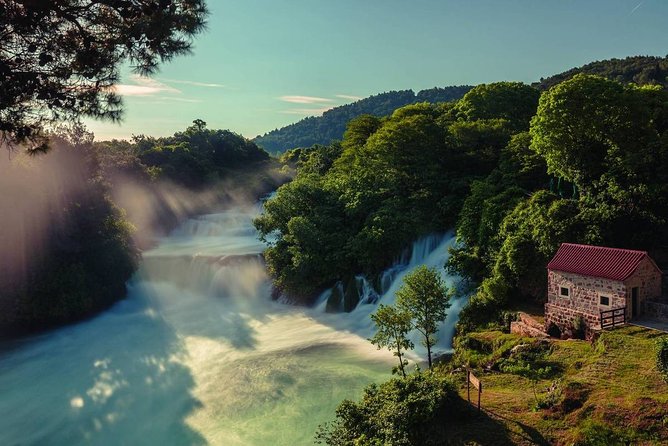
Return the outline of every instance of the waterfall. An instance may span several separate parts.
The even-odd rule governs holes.
[[[338,325],[341,329],[348,330],[366,338],[373,336],[374,328],[370,316],[377,308],[379,304],[391,305],[395,304],[396,292],[400,287],[406,274],[414,270],[417,266],[424,265],[435,268],[448,286],[458,288],[459,282],[457,277],[449,276],[444,269],[444,265],[448,258],[448,248],[452,246],[455,240],[451,231],[443,234],[434,234],[423,237],[415,241],[409,249],[405,250],[393,264],[380,274],[376,288],[371,284],[367,277],[360,275],[355,276],[355,280],[360,298],[356,307],[349,313],[336,314],[329,317],[339,320]],[[446,319],[439,326],[438,342],[433,351],[437,354],[451,351],[451,343],[459,313],[468,299],[457,294],[452,300]],[[329,288],[317,300],[316,309],[320,312],[332,311],[327,304],[334,290]],[[420,344],[421,340],[415,332],[410,336],[416,347],[413,359],[424,358],[426,351]],[[342,294],[344,285],[339,282],[335,286]]]
[[[271,284],[261,255],[266,245],[259,241],[251,220],[262,211],[258,205],[189,219],[151,250],[144,253],[140,269],[128,284],[129,297],[95,318],[9,345],[0,345],[0,444],[106,445],[125,444],[173,444],[278,445],[311,444],[317,425],[333,418],[336,406],[344,399],[358,399],[367,383],[388,380],[395,359],[389,351],[378,350],[366,340],[374,333],[370,315],[380,303],[391,304],[404,275],[420,263],[436,267],[451,284],[442,267],[452,240],[451,234],[434,235],[417,240],[373,285],[361,275],[351,283],[361,300],[350,312],[327,312],[327,292],[310,308],[286,304],[271,299]],[[464,299],[455,299],[439,336],[438,352],[448,350],[452,328]],[[412,360],[424,360],[424,354],[418,348]]]

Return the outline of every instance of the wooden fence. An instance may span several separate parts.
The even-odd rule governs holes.
[[[600,311],[600,320],[602,329],[608,328],[612,328],[626,324],[626,307],[622,307],[613,309],[610,310]]]

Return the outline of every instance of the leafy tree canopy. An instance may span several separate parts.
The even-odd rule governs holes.
[[[393,352],[399,361],[399,365],[393,369],[393,373],[401,372],[402,376],[406,377],[405,368],[409,362],[403,358],[406,351],[413,348],[413,343],[406,336],[413,329],[411,314],[406,311],[397,308],[393,306],[388,306],[381,304],[371,318],[376,327],[376,333],[369,341],[380,349],[385,348]]]
[[[334,282],[361,273],[372,275],[379,273],[414,239],[431,231],[444,230],[453,225],[472,180],[487,174],[497,165],[503,149],[508,144],[513,132],[508,120],[488,113],[484,119],[470,120],[464,116],[452,119],[453,107],[418,102],[398,109],[388,117],[361,116],[351,122],[340,145],[322,146],[291,152],[285,159],[298,160],[298,174],[294,181],[281,187],[275,198],[266,203],[264,214],[256,220],[256,225],[263,235],[275,234],[274,243],[266,252],[268,266],[280,289],[307,298]],[[499,84],[493,89],[501,95],[504,88],[514,91],[519,87],[514,84]]]
[[[535,114],[540,92],[535,88],[519,82],[496,82],[498,83],[485,84],[477,86],[468,92],[457,104],[456,109],[459,115],[470,121],[489,119],[506,119],[514,130],[527,130],[531,117]]]
[[[624,186],[653,174],[663,174],[655,170],[663,153],[657,150],[662,134],[668,126],[668,92],[659,88],[627,86],[600,77],[580,74],[542,94],[538,111],[531,124],[532,146],[547,162],[548,172],[573,182],[583,189],[589,188],[606,173]]]
[[[406,379],[396,378],[379,385],[372,384],[366,388],[360,402],[345,400],[336,408],[336,421],[319,427],[316,437],[316,443],[334,446],[381,445],[404,446],[442,444],[444,435],[447,431],[447,422],[454,414],[453,406],[459,401],[454,384],[449,380],[435,373],[428,372],[411,374]]]
[[[113,120],[121,119],[121,100],[113,88],[119,77],[119,69],[124,62],[129,62],[137,73],[147,75],[155,72],[159,63],[188,52],[191,47],[191,38],[204,28],[207,11],[204,0],[56,0],[25,0],[13,1],[1,0],[0,6],[0,130],[5,141],[11,143],[31,143],[33,150],[45,150],[47,146],[40,133],[45,126],[65,120],[75,120],[82,116]]]
[[[413,327],[423,336],[423,345],[427,348],[429,368],[432,366],[432,347],[436,343],[439,323],[445,320],[450,303],[450,299],[454,293],[446,285],[436,269],[421,265],[404,277],[402,286],[397,292],[397,307],[410,316],[413,321]]]

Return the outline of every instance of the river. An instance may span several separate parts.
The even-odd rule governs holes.
[[[30,338],[0,345],[0,445],[291,445],[312,444],[316,426],[333,418],[335,406],[345,398],[358,398],[367,384],[388,379],[395,359],[390,352],[377,350],[366,340],[374,332],[369,316],[379,302],[390,303],[403,275],[418,263],[442,267],[453,238],[447,234],[422,238],[384,276],[385,294],[376,298],[369,294],[368,284],[360,279],[360,289],[367,294],[353,313],[325,313],[325,297],[311,309],[270,300],[271,288],[260,254],[264,248],[251,222],[260,207],[238,208],[189,220],[144,255],[140,269],[128,285],[128,297],[96,318]],[[438,351],[449,350],[453,326],[464,299],[455,300],[442,327]]]

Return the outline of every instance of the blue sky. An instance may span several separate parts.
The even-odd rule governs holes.
[[[668,0],[338,0],[208,0],[211,14],[207,31],[196,38],[193,55],[178,58],[166,65],[150,80],[125,73],[118,91],[124,96],[125,113],[122,125],[86,121],[99,139],[128,138],[133,134],[164,136],[185,128],[196,118],[205,120],[210,128],[224,128],[252,137],[359,98],[390,90],[412,89],[416,91],[437,86],[486,83],[501,80],[533,81],[596,60],[634,55],[665,56],[668,52]]]

